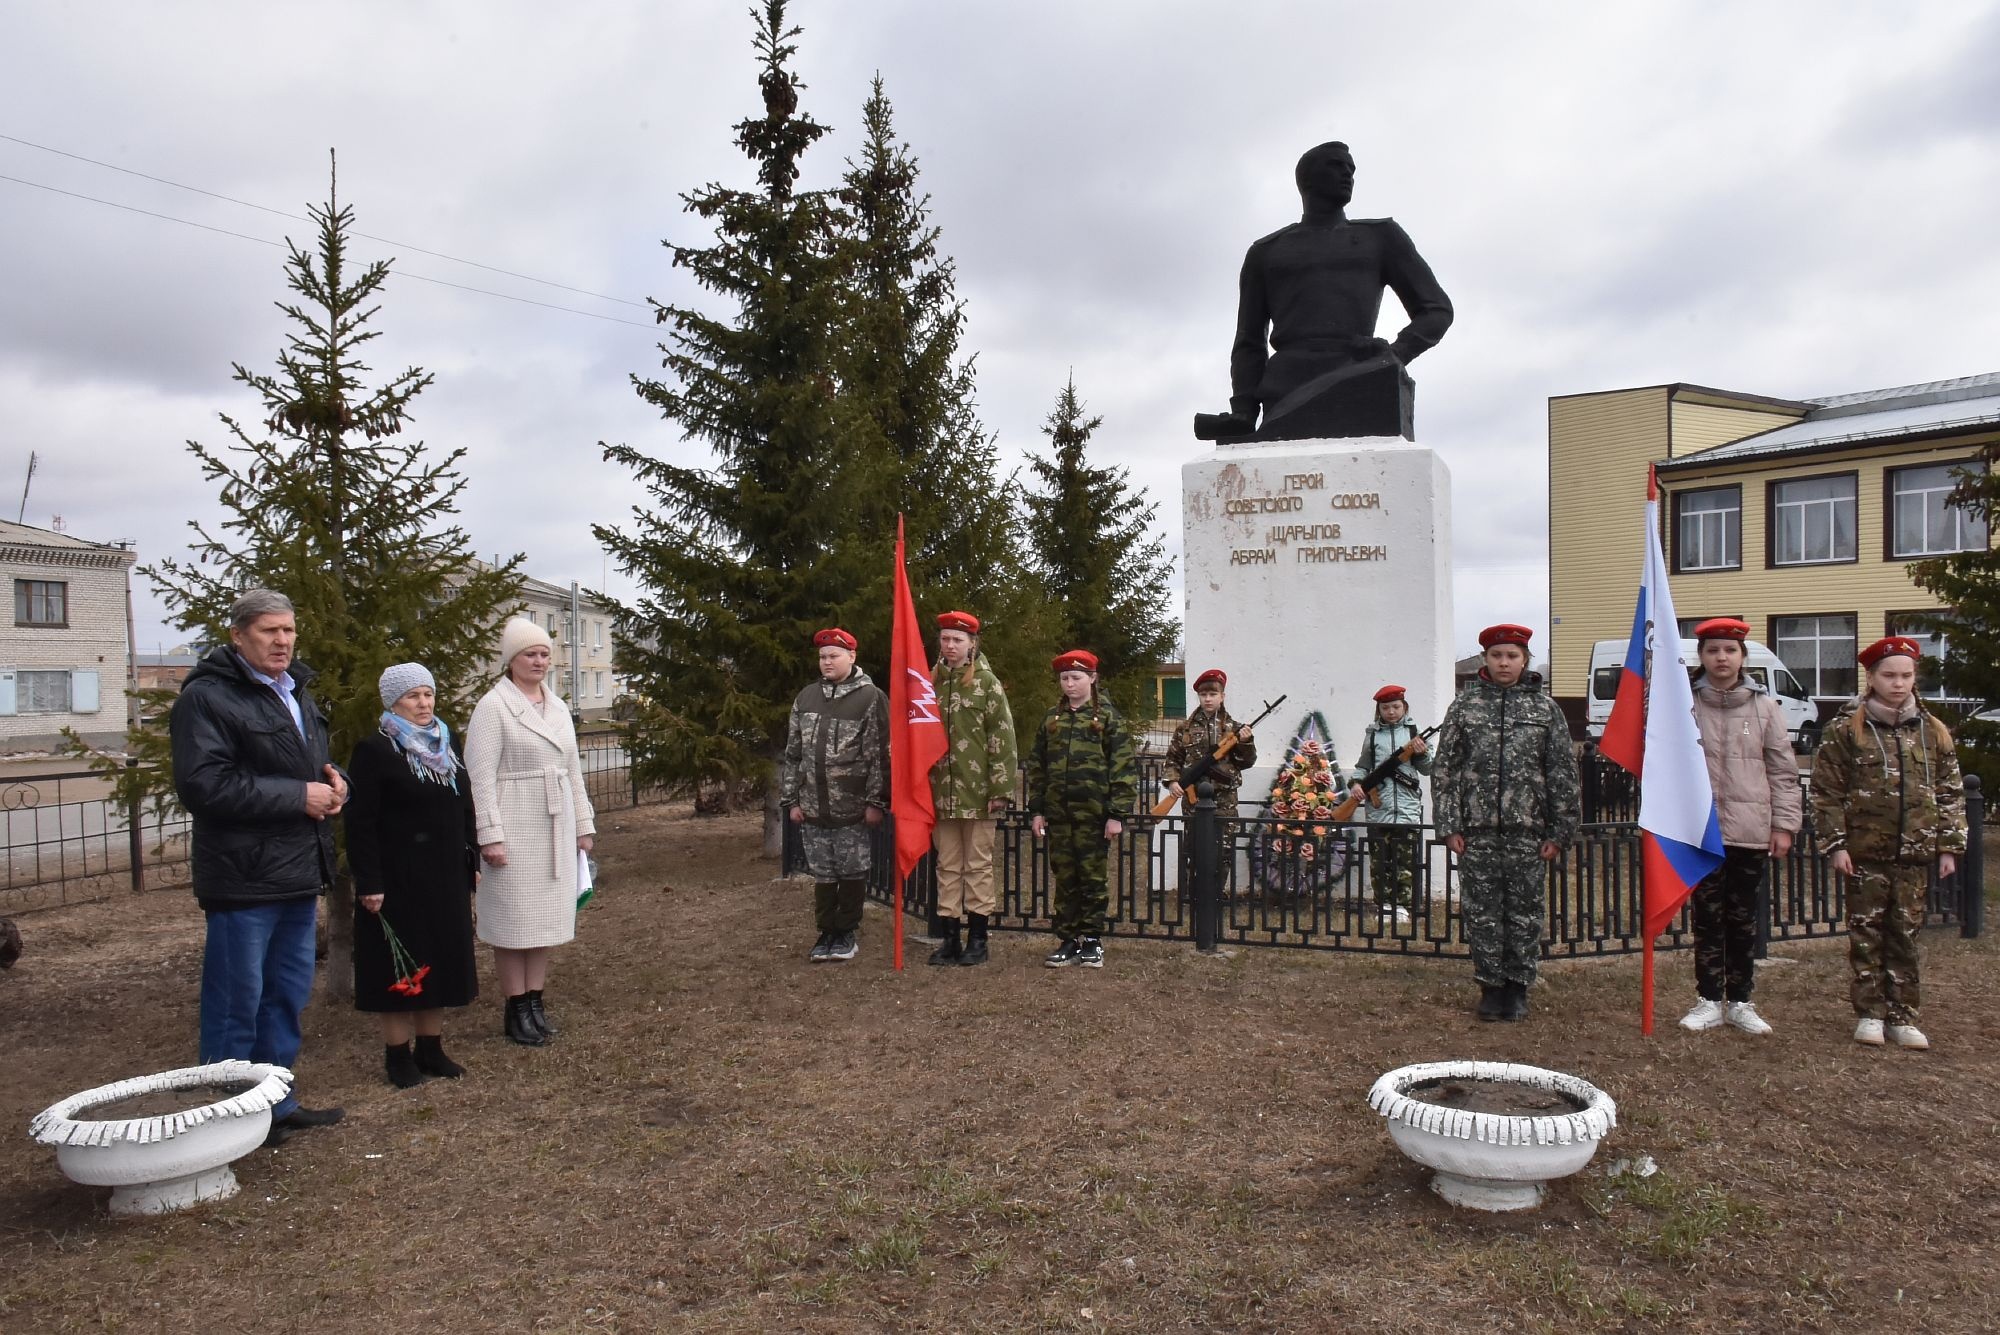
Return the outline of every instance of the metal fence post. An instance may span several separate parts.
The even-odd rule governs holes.
[[[134,893],[144,893],[143,837],[141,827],[141,800],[135,788],[127,803],[128,837],[131,888]],[[137,771],[140,763],[138,757],[128,757],[125,763],[127,771]]]
[[[1963,779],[1964,801],[1968,840],[1967,847],[1958,864],[1957,875],[1960,892],[1960,933],[1962,938],[1976,938],[1983,934],[1984,897],[1983,804],[1982,780],[1975,774],[1966,774]]]
[[[1193,897],[1195,941],[1198,950],[1212,953],[1218,949],[1220,932],[1220,897],[1218,851],[1219,828],[1211,783],[1203,782],[1196,784],[1197,799],[1188,828],[1193,840]]]

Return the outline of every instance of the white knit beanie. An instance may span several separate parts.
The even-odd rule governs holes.
[[[527,649],[538,646],[553,650],[553,640],[535,621],[517,617],[508,620],[503,629],[500,644],[500,658],[503,676],[517,655]]]
[[[379,680],[379,690],[383,706],[388,709],[407,692],[418,687],[428,687],[435,691],[435,680],[430,671],[420,663],[409,662],[391,666],[383,671]]]

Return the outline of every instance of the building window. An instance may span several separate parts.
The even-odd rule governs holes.
[[[14,583],[15,595],[15,621],[18,626],[67,628],[67,582],[16,579]]]
[[[605,695],[605,673],[601,670],[595,672],[595,695],[601,698]]]
[[[1674,498],[1676,516],[1675,539],[1676,570],[1683,571],[1738,569],[1741,565],[1741,490],[1737,485],[1679,492]]]
[[[67,713],[71,711],[71,673],[66,670],[21,670],[16,675],[17,712],[21,714]]]
[[[1810,698],[1851,696],[1856,690],[1856,617],[1851,614],[1772,618],[1773,648],[1780,659],[1798,680]]]
[[[1889,558],[1908,559],[1985,549],[1988,544],[1987,522],[1980,516],[1948,502],[1959,480],[1953,475],[1960,465],[1943,464],[1890,470],[1888,474],[1889,506]]]
[[[1920,650],[1918,681],[1919,694],[1932,699],[1959,699],[1948,687],[1944,671],[1944,661],[1950,638],[1950,632],[1931,623],[1938,613],[1891,613],[1885,617],[1887,635],[1908,637],[1916,642]]]
[[[1855,561],[1857,557],[1856,530],[1856,475],[1839,475],[1782,481],[1771,483],[1771,565],[1790,565]]]

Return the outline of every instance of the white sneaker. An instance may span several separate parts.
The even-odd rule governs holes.
[[[1711,1030],[1724,1023],[1725,1015],[1722,1004],[1717,1001],[1703,998],[1680,1020],[1681,1027],[1696,1032]]]
[[[1899,1047],[1916,1050],[1927,1050],[1930,1046],[1926,1035],[1919,1029],[1912,1025],[1889,1025],[1887,1029],[1887,1038]]]
[[[1873,1046],[1882,1046],[1885,1041],[1885,1026],[1883,1020],[1871,1017],[1863,1017],[1858,1021],[1854,1033],[1854,1040],[1860,1043]]]
[[[1772,1032],[1772,1026],[1759,1015],[1753,1003],[1747,1002],[1731,1003],[1727,1006],[1726,1020],[1730,1025],[1748,1034],[1759,1036],[1767,1035]]]

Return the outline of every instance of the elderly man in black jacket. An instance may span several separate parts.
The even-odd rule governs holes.
[[[170,714],[175,789],[193,821],[193,891],[207,918],[200,1015],[200,1061],[243,1059],[292,1067],[302,1046],[301,1018],[313,985],[317,900],[334,874],[334,845],[328,822],[346,802],[347,782],[330,760],[326,719],[305,688],[314,674],[293,659],[297,633],[292,603],[274,590],[253,589],[238,597],[230,612],[230,645],[214,648],[191,671]],[[275,1110],[268,1144],[276,1145],[298,1130],[339,1122],[342,1109],[304,1109],[293,1091]]]

